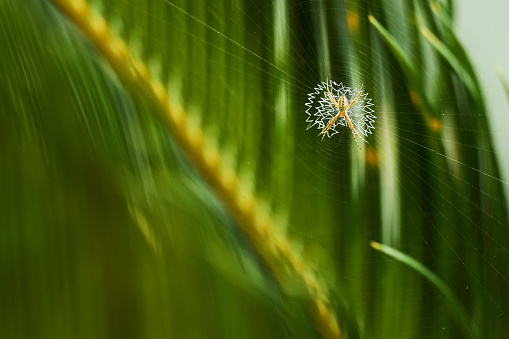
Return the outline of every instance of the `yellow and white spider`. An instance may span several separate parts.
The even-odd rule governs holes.
[[[342,94],[338,101],[335,100],[329,89],[329,82],[327,77],[327,90],[329,97],[333,104],[338,110],[338,113],[330,120],[328,124],[318,135],[322,135],[322,141],[327,133],[327,131],[331,128],[338,118],[344,118],[352,132],[355,141],[359,149],[361,149],[359,144],[356,138],[356,133],[364,142],[368,143],[355,129],[351,120],[347,112],[357,101],[360,95],[362,90],[363,84],[361,86],[360,90],[351,102],[349,104],[345,94]]]

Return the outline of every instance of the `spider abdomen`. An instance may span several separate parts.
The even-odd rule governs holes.
[[[348,101],[345,95],[344,94],[339,98],[338,103],[338,108],[340,112],[345,112],[348,106]]]

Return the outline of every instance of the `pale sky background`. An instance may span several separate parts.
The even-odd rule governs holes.
[[[495,70],[497,66],[501,68],[503,74],[509,81],[509,0],[456,0],[456,31],[468,52],[481,82],[488,107],[492,137],[495,142],[496,151],[501,164],[502,180],[509,182],[509,105],[508,100]],[[505,185],[506,197],[509,197],[509,187]]]

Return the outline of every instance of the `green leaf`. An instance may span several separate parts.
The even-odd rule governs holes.
[[[509,100],[509,83],[507,79],[503,76],[502,71],[500,68],[497,68],[496,73],[497,71],[497,75],[498,75],[503,87],[507,97]]]
[[[431,9],[434,14],[438,19],[440,24],[439,29],[444,35],[444,40],[451,51],[454,51],[454,55],[472,78],[478,88],[480,87],[476,77],[474,68],[463,45],[458,38],[454,31],[453,23],[449,13],[446,11],[442,5],[435,1],[431,5]]]
[[[368,18],[371,23],[377,30],[380,34],[396,58],[398,62],[407,76],[412,82],[414,87],[418,87],[420,83],[419,77],[415,67],[411,62],[409,58],[404,52],[401,46],[392,35],[389,31],[385,29],[377,19],[372,15],[368,15]]]
[[[478,100],[480,94],[474,80],[468,71],[463,65],[460,61],[450,49],[434,34],[426,27],[421,27],[421,33],[439,53],[450,65],[471,94],[475,100]]]
[[[453,316],[457,321],[458,325],[462,332],[465,338],[479,338],[478,330],[473,321],[450,288],[434,273],[419,262],[407,255],[389,246],[378,243],[372,240],[370,244],[374,249],[381,252],[406,265],[418,272],[433,284],[446,298],[448,302],[447,304],[450,309]]]

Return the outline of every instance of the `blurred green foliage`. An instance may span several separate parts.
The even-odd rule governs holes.
[[[106,18],[112,30],[129,43],[130,50],[146,62],[157,79],[168,86],[171,98],[182,103],[194,124],[199,125],[246,186],[258,195],[259,201],[328,288],[343,334],[349,337],[400,338],[441,338],[462,336],[440,290],[400,262],[382,256],[368,246],[373,239],[407,253],[438,276],[454,294],[485,338],[502,338],[509,331],[507,206],[489,131],[482,91],[467,55],[452,31],[452,3],[419,1],[352,1],[216,0],[212,1],[98,0],[90,4]],[[308,298],[298,282],[276,280],[210,189],[205,184],[157,116],[149,100],[126,91],[109,66],[75,26],[46,0],[0,0],[0,291],[0,337],[8,338],[308,338],[320,335],[307,308]],[[378,119],[369,145],[360,153],[350,139],[326,142],[306,130],[304,107],[308,93],[329,75],[372,90]]]

